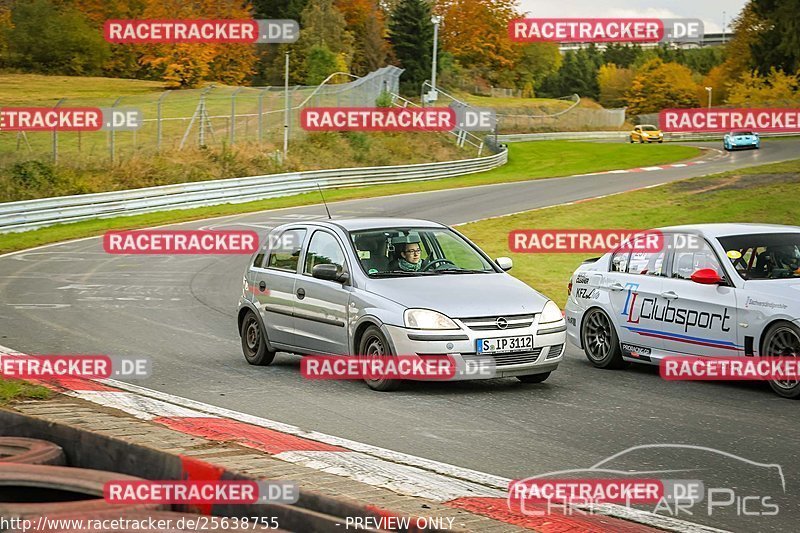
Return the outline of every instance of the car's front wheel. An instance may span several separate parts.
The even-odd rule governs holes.
[[[534,374],[518,376],[517,377],[518,380],[524,383],[542,383],[550,376],[551,372],[545,372],[543,373]]]
[[[764,335],[762,354],[763,356],[788,357],[800,357],[800,328],[788,322],[782,322],[771,326]],[[800,398],[800,381],[788,380],[770,380],[769,383],[775,393],[785,398],[796,399]]]
[[[367,328],[361,338],[359,344],[359,355],[365,357],[392,357],[393,355],[388,342],[379,328],[373,325]],[[364,380],[371,389],[378,391],[390,391],[395,390],[401,385],[401,380],[385,378],[379,378],[375,379],[366,379]]]
[[[581,338],[584,351],[588,359],[595,367],[609,369],[619,369],[625,366],[620,347],[619,339],[611,320],[602,309],[594,308],[587,312],[583,320],[581,332]]]
[[[269,365],[273,362],[276,352],[267,350],[267,344],[264,332],[260,322],[253,311],[248,311],[243,320],[240,331],[243,354],[248,363],[252,365],[263,366]]]

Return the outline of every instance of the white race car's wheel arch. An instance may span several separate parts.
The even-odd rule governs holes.
[[[626,363],[622,358],[622,354],[618,334],[616,330],[616,326],[608,312],[599,305],[593,305],[585,310],[581,318],[579,333],[580,343],[585,354],[591,363],[598,368],[620,369],[626,367]],[[604,345],[608,343],[608,351],[601,359],[589,354],[593,351],[586,338],[589,334],[599,337],[598,342]],[[587,323],[587,317],[593,317],[593,315],[598,315],[602,318],[601,322],[605,322],[605,325],[598,323],[592,327],[598,328],[601,326],[610,328],[605,334],[589,333],[585,329],[593,325]]]
[[[759,340],[759,355],[764,356],[785,355],[781,354],[766,353],[773,351],[766,345],[775,339],[775,334],[781,332],[794,340],[795,347],[800,347],[800,328],[791,321],[784,319],[777,319],[765,325]],[[800,382],[794,382],[787,380],[769,380],[770,386],[776,394],[786,398],[800,399]],[[799,352],[796,356],[800,356]]]

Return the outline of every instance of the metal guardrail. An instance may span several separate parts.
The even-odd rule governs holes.
[[[336,169],[288,173],[187,183],[129,190],[0,203],[0,233],[27,231],[57,224],[177,209],[184,209],[229,203],[240,203],[313,191],[319,187],[324,189],[438,179],[485,171],[504,165],[509,157],[506,149],[492,155],[462,160],[406,165]]]
[[[587,140],[626,139],[629,135],[630,131],[589,131],[579,132],[555,132],[497,135],[498,142],[504,143],[515,142],[524,142],[544,140]],[[667,141],[677,141],[722,140],[724,133],[692,133],[664,132],[664,139]],[[799,134],[795,133],[760,133],[759,137],[772,137],[795,136]]]

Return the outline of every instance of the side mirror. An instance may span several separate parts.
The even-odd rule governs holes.
[[[513,262],[511,258],[507,257],[499,257],[494,260],[497,265],[501,270],[506,271],[510,270],[513,266]]]
[[[693,282],[706,285],[712,285],[719,284],[722,280],[718,273],[714,269],[708,268],[700,269],[696,271],[692,274],[690,278]]]
[[[321,264],[319,265],[315,265],[312,269],[312,277],[323,280],[344,283],[349,279],[349,275],[345,272],[339,272],[335,264]]]

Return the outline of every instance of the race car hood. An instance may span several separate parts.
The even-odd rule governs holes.
[[[521,281],[507,274],[495,273],[491,274],[449,274],[413,277],[378,279],[369,279],[366,290],[394,301],[408,308],[424,308],[439,311],[450,317],[459,318],[540,313],[548,299]]]

